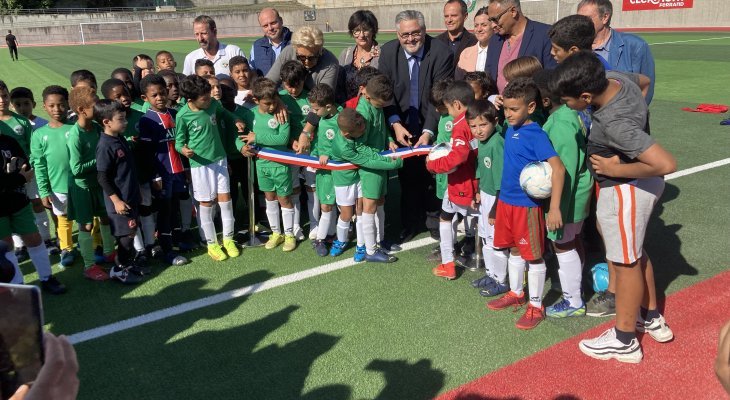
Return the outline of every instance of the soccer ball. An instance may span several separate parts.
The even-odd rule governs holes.
[[[607,263],[599,263],[592,267],[591,272],[592,272],[593,288],[596,293],[606,291],[608,287],[609,280],[608,267]]]
[[[526,165],[521,172],[519,179],[520,185],[524,192],[530,197],[536,199],[544,199],[550,197],[552,188],[552,183],[551,181],[552,169],[548,162],[531,162]]]
[[[451,145],[449,142],[445,142],[433,146],[429,152],[427,157],[429,161],[433,161],[439,159],[448,155],[451,151]],[[449,171],[445,174],[449,174],[457,170],[454,168]]]

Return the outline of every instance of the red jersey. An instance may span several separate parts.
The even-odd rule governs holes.
[[[474,140],[469,127],[465,119],[465,112],[454,119],[451,138],[451,151],[447,156],[427,162],[427,169],[433,173],[446,173],[455,168],[454,172],[448,173],[448,194],[449,200],[456,204],[467,207],[471,206],[472,201],[476,199],[476,195],[478,192],[478,181],[476,178],[476,165],[477,151],[476,147],[472,142]]]
[[[344,108],[349,108],[356,109],[359,101],[360,95],[359,95],[350,99],[345,102]]]

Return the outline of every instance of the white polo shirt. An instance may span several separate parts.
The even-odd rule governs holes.
[[[219,46],[218,51],[215,57],[212,61],[215,68],[216,77],[230,76],[229,63],[230,59],[235,56],[245,56],[241,49],[235,45],[229,45],[219,42]],[[203,49],[199,48],[188,54],[185,58],[183,70],[183,74],[190,75],[195,73],[195,62],[199,59],[208,59]]]

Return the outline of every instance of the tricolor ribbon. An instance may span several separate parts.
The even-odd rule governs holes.
[[[258,158],[285,164],[300,166],[314,169],[337,170],[350,170],[360,168],[356,165],[348,162],[344,162],[329,160],[326,165],[320,165],[318,157],[314,157],[307,154],[298,154],[294,153],[262,148],[255,146],[253,148]],[[395,151],[386,150],[380,153],[380,155],[391,158],[407,158],[415,156],[423,156],[428,154],[433,146],[420,146],[416,148],[400,148]]]

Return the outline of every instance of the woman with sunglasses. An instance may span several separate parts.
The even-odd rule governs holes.
[[[367,65],[378,69],[378,63],[380,56],[380,47],[375,39],[378,31],[378,21],[374,14],[368,10],[357,10],[350,18],[348,22],[348,29],[350,36],[354,38],[355,42],[355,46],[350,46],[343,50],[340,55],[339,60],[341,67],[339,85],[337,92],[339,102],[343,102],[358,95],[358,86],[355,78],[356,72]]]

